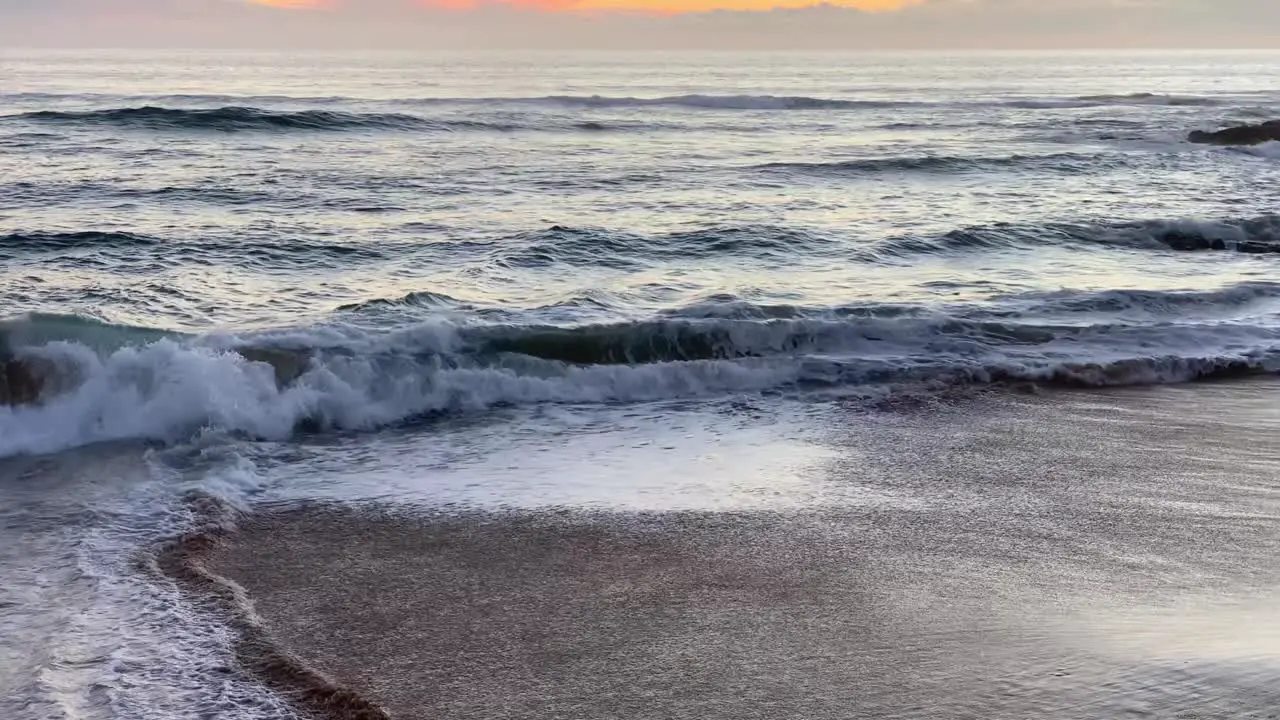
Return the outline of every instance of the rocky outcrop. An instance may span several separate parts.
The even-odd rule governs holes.
[[[1230,146],[1241,145],[1256,145],[1271,141],[1280,141],[1280,120],[1272,120],[1261,124],[1237,126],[1210,132],[1197,130],[1190,133],[1188,140],[1193,143]]]

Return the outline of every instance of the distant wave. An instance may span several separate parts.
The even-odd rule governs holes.
[[[1093,291],[1066,290],[1052,291],[1034,291],[997,297],[991,305],[948,305],[940,308],[900,303],[860,303],[830,307],[758,304],[732,295],[720,295],[664,313],[669,317],[691,319],[776,320],[783,319],[834,320],[854,318],[927,318],[940,312],[969,321],[1030,322],[1047,326],[1055,324],[1078,325],[1100,317],[1113,324],[1159,322],[1173,319],[1216,318],[1264,304],[1270,309],[1280,297],[1280,282],[1252,281],[1212,290],[1154,290],[1124,289]]]
[[[336,309],[340,312],[358,312],[391,308],[421,307],[426,308],[442,308],[457,307],[463,304],[459,300],[445,294],[426,291],[417,291],[393,298],[378,298],[361,302],[342,305]]]
[[[345,103],[431,105],[542,105],[608,107],[676,106],[712,109],[745,110],[780,110],[897,107],[929,104],[924,102],[738,94],[689,94],[647,98],[623,96],[583,95],[457,97],[430,97],[386,99],[335,96],[331,97],[272,95],[182,94],[158,95],[115,95],[95,93],[58,94],[52,93],[0,94],[1,99],[23,102],[84,102],[103,103],[115,101],[146,104],[169,103],[225,104],[235,106],[289,103],[293,104],[330,105]]]
[[[1163,95],[1143,92],[1127,94],[1111,94],[1091,95],[1068,98],[1022,98],[1008,99],[998,103],[1008,107],[1033,110],[1078,109],[1114,106],[1131,106],[1135,105],[1180,107],[1182,106],[1209,107],[1221,105],[1221,100],[1206,97]]]
[[[1067,290],[1031,292],[1001,299],[1002,310],[986,310],[982,314],[998,317],[1077,317],[1105,315],[1130,321],[1194,318],[1199,313],[1209,316],[1224,312],[1232,312],[1261,302],[1270,303],[1280,299],[1280,282],[1251,281],[1239,283],[1225,288],[1206,290],[1163,291],[1132,289],[1107,290],[1086,292]]]
[[[190,103],[238,105],[272,103],[306,103],[329,104],[365,100],[361,98],[334,95],[324,96],[291,95],[285,94],[250,95],[195,93],[141,94],[124,94],[95,92],[71,93],[36,92],[19,92],[15,93],[0,93],[0,101],[31,103],[35,102],[56,103],[74,102],[104,104],[114,102],[151,105],[158,103]]]
[[[532,268],[556,265],[614,267],[623,269],[680,259],[737,258],[747,261],[791,261],[797,256],[826,256],[852,262],[895,262],[921,256],[996,250],[1033,249],[1041,247],[1109,247],[1131,250],[1194,252],[1235,252],[1260,255],[1280,254],[1280,214],[1254,218],[1216,221],[1184,219],[1090,223],[1050,223],[1039,225],[999,224],[958,229],[938,235],[902,236],[866,241],[808,229],[766,225],[728,226],[655,234],[642,234],[599,228],[557,226],[506,238],[487,244],[467,243],[466,252],[474,257],[482,254],[498,266],[513,268]]]
[[[111,125],[149,129],[230,131],[264,129],[291,130],[335,130],[369,128],[406,129],[420,126],[424,121],[417,117],[399,114],[366,114],[313,110],[287,112],[245,107],[224,107],[212,109],[187,109],[144,106],[140,107],[81,111],[37,111],[8,117],[29,121],[66,124]]]
[[[206,130],[229,131],[262,130],[385,130],[452,131],[475,130],[504,131],[551,129],[588,131],[661,129],[663,125],[539,118],[519,121],[427,117],[401,112],[357,112],[330,108],[353,102],[400,108],[407,106],[539,106],[592,109],[661,107],[727,111],[777,111],[866,110],[923,107],[1000,107],[1048,110],[1123,105],[1207,106],[1221,104],[1216,99],[1136,93],[1128,95],[1099,95],[1068,98],[1009,98],[985,100],[932,101],[741,94],[692,94],[652,97],[559,95],[535,97],[426,98],[374,101],[360,98],[202,95],[134,96],[21,94],[13,96],[25,101],[72,99],[96,102],[113,100],[147,102],[139,106],[84,110],[51,109],[8,115],[2,119],[49,123],[118,126],[157,130]],[[294,110],[269,109],[246,104],[229,104],[219,107],[172,107],[153,103],[240,103],[309,105],[314,109]]]
[[[1221,103],[1215,98],[1134,93],[1129,94],[1033,98],[998,98],[987,100],[939,101],[738,94],[690,94],[653,97],[586,95],[582,96],[564,95],[540,97],[444,98],[423,98],[416,101],[425,104],[466,103],[477,104],[553,104],[592,107],[638,107],[661,106],[717,110],[841,110],[981,106],[1033,109],[1065,109],[1119,105],[1213,106]]]
[[[657,125],[614,124],[595,121],[572,121],[557,123],[546,119],[521,123],[451,118],[439,119],[400,113],[364,113],[317,110],[286,111],[234,106],[215,108],[175,108],[144,106],[140,107],[77,111],[38,111],[6,116],[2,119],[55,124],[112,126],[150,130],[235,132],[240,131],[333,131],[380,130],[454,132],[465,131],[510,132],[524,130],[557,130],[597,132],[632,129],[659,129]]]
[[[933,255],[980,249],[1032,248],[1046,245],[1069,246],[1077,245],[1110,246],[1119,248],[1189,252],[1208,251],[1227,251],[1261,255],[1280,253],[1280,215],[1269,215],[1248,219],[1219,221],[1181,220],[1158,220],[1104,224],[1051,223],[1043,225],[1023,225],[1005,224],[975,227],[952,231],[939,236],[902,236],[873,243],[868,251],[868,259],[886,260],[921,255]]]
[[[787,257],[834,248],[836,239],[801,229],[762,225],[758,226],[727,226],[652,235],[619,232],[600,229],[558,226],[504,240],[490,256],[497,264],[507,267],[531,268],[557,264],[614,266],[625,267],[672,258],[692,259],[739,256],[763,260],[773,256]]]
[[[1213,106],[1221,104],[1220,100],[1208,97],[1171,95],[1146,92],[1139,92],[1126,94],[1106,94],[1082,96],[1077,99],[1083,102],[1101,104],[1135,104],[1181,106]]]
[[[0,255],[11,253],[16,254],[24,252],[40,252],[88,247],[97,249],[143,247],[156,245],[160,242],[155,238],[124,232],[78,231],[80,232],[40,232],[0,235]]]
[[[1014,382],[1067,386],[1105,386],[1179,382],[1280,371],[1280,329],[1219,321],[1131,323],[1105,317],[1074,325],[1032,320],[970,318],[920,307],[911,312],[813,319],[668,318],[588,326],[460,325],[439,321],[379,334],[347,335],[336,345],[331,333],[293,330],[279,340],[184,337],[63,316],[37,316],[10,321],[0,331],[6,338],[4,396],[12,401],[43,396],[39,405],[0,406],[0,454],[52,451],[83,443],[125,438],[181,439],[205,427],[283,440],[301,426],[313,429],[366,429],[430,414],[470,411],[510,404],[632,402],[749,392],[840,388],[867,398]]]
[[[897,172],[929,172],[938,173],[972,171],[1020,167],[1052,168],[1063,171],[1078,171],[1096,167],[1104,159],[1113,163],[1119,159],[1114,155],[1090,155],[1074,153],[1053,153],[1044,155],[1015,155],[982,157],[948,156],[933,156],[929,155],[874,158],[825,162],[778,162],[756,165],[752,169],[771,172],[784,172],[823,176],[838,175],[858,175]]]
[[[299,270],[344,267],[359,262],[378,262],[405,249],[401,244],[393,243],[375,246],[350,243],[248,238],[239,240],[194,238],[187,240],[173,240],[119,231],[81,231],[77,232],[34,232],[0,235],[0,259],[22,259],[37,258],[42,262],[74,266],[83,259],[93,266],[102,262],[125,264],[138,261],[171,263],[204,262],[212,259],[250,268]]]
[[[380,262],[390,258],[414,255],[438,261],[448,259],[508,268],[530,269],[559,265],[599,266],[625,268],[676,258],[695,259],[741,257],[784,260],[799,254],[837,249],[841,240],[813,232],[776,226],[725,226],[650,235],[586,227],[555,226],[487,241],[468,240],[423,242],[410,240],[369,243],[306,240],[265,236],[240,238],[162,238],[116,231],[31,232],[0,235],[0,259],[41,258],[45,261],[71,261],[90,253],[96,259],[147,258],[153,261],[180,262],[214,261],[238,266],[291,269],[339,266],[356,262]]]
[[[937,255],[986,250],[1031,249],[1048,246],[1101,246],[1135,250],[1198,252],[1221,251],[1263,255],[1280,253],[1280,214],[1247,219],[1216,221],[1180,220],[1127,221],[1111,223],[1050,223],[1042,225],[1000,224],[959,229],[939,235],[901,236],[866,242],[807,229],[778,226],[728,226],[649,235],[596,228],[554,227],[497,241],[486,250],[491,261],[503,267],[533,268],[560,264],[627,268],[677,259],[736,258],[752,261],[788,261],[799,255],[817,255],[869,263],[892,262],[924,255]]]
[[[412,239],[374,243],[305,240],[267,236],[239,238],[160,238],[120,231],[34,232],[0,235],[0,259],[45,258],[41,261],[74,265],[85,253],[114,262],[218,262],[241,267],[296,270],[381,262],[394,257],[416,257],[423,262],[454,262],[522,270],[554,267],[603,267],[628,271],[678,261],[714,260],[753,263],[791,263],[799,257],[824,257],[834,262],[897,263],[920,257],[1003,250],[1033,250],[1043,247],[1108,247],[1126,250],[1166,252],[1234,252],[1259,255],[1280,254],[1280,214],[1253,218],[1215,221],[1179,219],[1098,223],[1000,224],[963,228],[936,235],[906,235],[877,239],[861,239],[814,229],[773,225],[731,225],[649,234],[593,227],[557,226],[489,239],[423,241]]]
[[[439,104],[545,104],[630,107],[660,105],[739,110],[783,110],[904,107],[979,104],[1051,109],[1089,106],[1120,105],[1215,106],[1225,103],[1224,99],[1202,96],[1165,94],[1148,92],[1106,93],[1072,96],[1011,97],[964,101],[911,100],[856,97],[825,97],[724,92],[694,93],[651,97],[594,95],[435,97],[381,98],[339,95],[319,96],[279,94],[215,94],[203,93],[138,94],[20,92],[0,94],[0,99],[9,102],[88,103],[195,104],[218,104],[236,106],[274,104],[332,105],[345,103],[434,105]],[[1253,99],[1264,101],[1274,93],[1253,93]]]
[[[862,318],[883,320],[934,317],[941,313],[957,319],[979,323],[994,321],[1073,326],[1100,319],[1113,324],[1161,322],[1194,319],[1221,319],[1239,312],[1280,310],[1280,283],[1254,281],[1214,290],[1172,290],[1038,291],[1000,297],[989,305],[963,305],[924,306],[906,303],[865,302],[835,306],[815,306],[758,303],[730,294],[718,294],[682,307],[659,312],[661,320],[776,321],[780,320],[847,321]],[[385,313],[402,321],[427,318],[442,312],[451,317],[461,312],[488,319],[502,318],[504,322],[515,322],[527,309],[480,305],[436,292],[419,291],[388,298],[376,298],[337,307],[337,313]],[[603,293],[564,298],[550,308],[581,307],[608,310],[625,309],[625,304]]]
[[[910,102],[828,98],[819,98],[803,96],[690,94],[655,98],[592,96],[555,96],[529,99],[525,102],[545,102],[593,107],[630,107],[667,106],[725,110],[807,110],[881,108],[901,107],[919,104]]]

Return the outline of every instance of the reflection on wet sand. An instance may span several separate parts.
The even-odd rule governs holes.
[[[1276,595],[1280,466],[1271,451],[1280,416],[1272,408],[1277,384],[1262,381],[1173,388],[981,399],[921,413],[851,417],[828,440],[845,450],[825,468],[827,482],[872,500],[781,511],[635,513],[556,509],[451,512],[321,505],[267,512],[249,519],[212,558],[211,568],[246,588],[269,633],[308,664],[400,717],[959,718],[1269,717],[1280,704],[1280,638],[1267,623]]]

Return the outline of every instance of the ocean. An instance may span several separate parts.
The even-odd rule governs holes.
[[[992,543],[1004,517],[1028,532],[1026,503],[1160,502],[1143,527],[1202,531],[1167,544],[1098,526],[1116,578],[1185,569],[1163,599],[1192,592],[1271,603],[1270,560],[1243,545],[1272,542],[1274,522],[1229,534],[1242,554],[1208,569],[1180,552],[1220,530],[1196,503],[1220,503],[1221,517],[1280,518],[1274,435],[1245,433],[1273,421],[1280,356],[1280,143],[1221,148],[1187,143],[1188,132],[1280,118],[1280,54],[1272,52],[948,53],[296,53],[1,50],[0,79],[0,357],[8,377],[0,431],[0,715],[14,720],[304,717],[285,694],[237,668],[234,627],[146,563],[159,544],[198,527],[193,491],[247,513],[317,504],[427,512],[747,513],[900,512],[917,539],[969,516],[984,474],[1027,478],[1082,457],[1111,474],[1077,478],[1087,497],[1027,482],[980,503]],[[1264,717],[1278,657],[1269,649],[1245,653],[1268,670],[1183,670],[1137,689],[1152,716],[1168,717],[1189,696],[1235,700],[1196,717]],[[1156,405],[1168,436],[1113,446],[1101,424]],[[1012,560],[968,531],[945,535],[977,578]],[[988,426],[996,439],[1053,425],[1031,454],[994,441],[945,445],[947,434]],[[911,714],[887,694],[857,717],[966,717],[992,698]],[[1188,473],[1253,484],[1247,511],[1229,504],[1223,485],[1174,483]],[[1020,717],[1114,717],[1076,697]],[[798,705],[759,717],[839,717]],[[1093,487],[1104,477],[1126,477],[1135,493]],[[1094,578],[1083,585],[1112,600],[1115,582]],[[910,545],[881,526],[874,547]],[[603,717],[565,706],[559,717]],[[1196,462],[1241,462],[1209,471]]]

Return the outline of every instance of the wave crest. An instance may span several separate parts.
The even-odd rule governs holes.
[[[878,398],[895,393],[1017,381],[1076,387],[1176,382],[1280,370],[1280,330],[1219,321],[1137,324],[1110,319],[1074,325],[1013,318],[965,318],[920,308],[908,313],[899,308],[882,316],[873,311],[826,317],[753,320],[672,317],[639,322],[571,327],[455,324],[437,321],[364,335],[295,332],[255,338],[140,336],[143,331],[70,318],[36,317],[25,336],[11,333],[1,375],[9,403],[30,401],[11,392],[16,372],[28,372],[38,403],[0,407],[0,454],[52,451],[83,443],[126,438],[182,439],[204,427],[282,440],[299,428],[369,429],[421,416],[516,404],[632,402],[768,391],[789,392],[838,388],[844,394]],[[1038,302],[1063,309],[1061,299],[1045,298]],[[1276,295],[1272,288],[1237,291]]]

